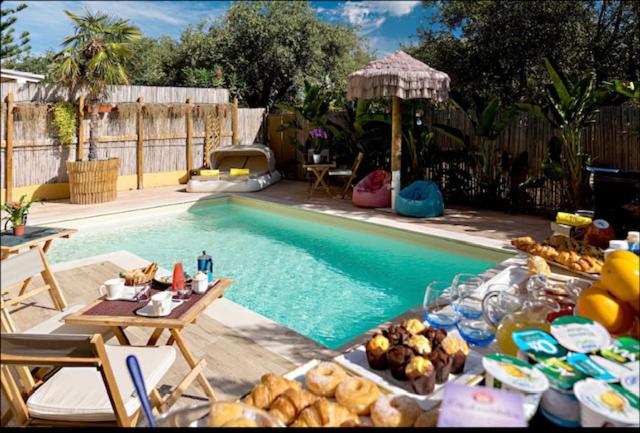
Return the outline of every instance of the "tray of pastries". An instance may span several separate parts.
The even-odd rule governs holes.
[[[579,241],[562,235],[555,234],[542,242],[537,242],[529,236],[516,238],[511,241],[511,245],[523,252],[532,256],[540,257],[549,263],[564,269],[593,279],[597,277],[604,263],[604,251],[600,248],[589,245],[583,241]]]
[[[313,360],[282,376],[268,373],[262,376],[261,380],[242,401],[245,404],[262,410],[282,424],[291,427],[349,427],[366,426],[389,427],[435,426],[435,418],[431,412],[424,412],[417,401],[407,396],[393,394],[372,381],[344,368],[332,361]]]
[[[400,325],[391,325],[371,338],[365,345],[358,346],[352,350],[335,358],[336,363],[370,380],[395,394],[409,396],[418,402],[423,410],[431,410],[441,402],[444,385],[453,381],[473,386],[482,380],[482,356],[477,352],[470,350],[466,342],[455,331],[449,334],[444,330],[436,330],[425,325],[419,319],[407,319]]]

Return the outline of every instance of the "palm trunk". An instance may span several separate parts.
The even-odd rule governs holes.
[[[92,108],[90,122],[89,149],[88,159],[91,161],[98,159],[97,150],[98,135],[99,119],[99,102],[94,101],[91,106]]]

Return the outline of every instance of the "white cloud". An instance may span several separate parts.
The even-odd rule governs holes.
[[[399,1],[370,1],[362,2],[368,4],[375,10],[381,13],[387,13],[390,15],[398,17],[406,15],[411,13],[421,2],[419,1]]]
[[[368,34],[378,29],[386,20],[386,16],[400,17],[411,13],[420,3],[420,1],[348,1],[342,7],[340,11],[342,17],[352,25],[360,27],[361,34]]]

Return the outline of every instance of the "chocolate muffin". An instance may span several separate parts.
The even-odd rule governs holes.
[[[435,383],[435,369],[432,363],[427,359],[421,356],[414,356],[405,367],[405,373],[410,382],[415,393],[421,395],[428,395],[434,391]]]
[[[407,380],[405,372],[405,366],[414,356],[414,352],[410,347],[402,345],[398,345],[392,347],[387,353],[388,364],[393,377],[398,380]]]
[[[383,335],[387,338],[392,346],[402,345],[406,343],[409,339],[411,335],[404,327],[395,325],[390,325],[387,329],[383,331]]]
[[[452,357],[447,354],[442,348],[438,348],[430,353],[427,357],[431,362],[434,366],[435,370],[435,383],[440,384],[445,383],[448,379],[451,369],[452,361]]]
[[[428,328],[422,333],[427,337],[431,343],[432,347],[438,346],[443,339],[447,336],[447,332],[443,329]]]
[[[368,362],[371,368],[378,370],[383,370],[388,368],[387,353],[391,347],[388,339],[384,336],[380,334],[376,334],[366,345],[366,353]]]
[[[427,337],[423,335],[413,335],[409,340],[408,344],[414,351],[416,355],[424,356],[429,354],[432,350],[431,344]]]
[[[463,372],[467,356],[469,352],[469,348],[467,344],[464,340],[449,335],[442,341],[441,346],[442,348],[448,355],[452,357],[451,374],[459,374]]]

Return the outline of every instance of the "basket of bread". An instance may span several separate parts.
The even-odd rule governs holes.
[[[145,284],[151,282],[155,276],[158,269],[158,263],[152,263],[145,267],[146,268],[141,268],[125,271],[120,274],[121,278],[125,278],[125,284],[130,286],[139,285]]]
[[[519,250],[534,256],[540,256],[548,262],[560,265],[565,268],[575,272],[589,274],[599,274],[603,264],[604,252],[601,248],[590,245],[583,240],[581,241],[562,235],[555,234],[542,242],[536,242],[531,236],[520,237],[512,240],[511,244]]]

